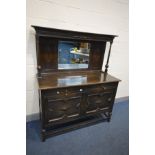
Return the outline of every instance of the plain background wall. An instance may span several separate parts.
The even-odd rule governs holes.
[[[96,33],[110,34],[119,35],[119,37],[115,39],[113,44],[111,56],[109,64],[109,73],[122,80],[119,85],[116,98],[127,96],[129,95],[128,65],[128,50],[129,52],[128,43],[128,0],[27,0],[27,17],[26,30],[27,34],[26,43],[27,51],[26,55],[27,55],[26,63],[27,67],[26,69],[27,73],[26,82],[27,86],[26,91],[27,102],[26,100],[27,110],[26,114],[29,115],[34,114],[39,112],[38,95],[38,87],[36,77],[36,59],[35,36],[35,32],[31,25],[36,25],[46,27],[50,27],[54,28],[63,29]],[[104,71],[104,64],[103,69]]]

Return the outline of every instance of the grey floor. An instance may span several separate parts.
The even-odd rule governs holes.
[[[128,131],[129,125],[129,105],[128,101],[124,101],[116,104],[114,106],[112,118],[110,123],[105,122],[101,123],[88,127],[87,127],[80,129],[47,139],[45,142],[41,142],[39,135],[39,121],[35,121],[29,122],[27,124],[27,142],[26,140],[27,146],[26,145],[27,151],[27,155],[128,155],[129,153],[129,129]]]

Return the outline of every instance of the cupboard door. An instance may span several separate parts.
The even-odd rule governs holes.
[[[86,101],[86,114],[93,114],[97,112],[110,110],[112,106],[114,100],[116,88],[118,87],[110,87],[112,86],[108,87],[106,84],[106,86],[102,85],[97,85],[95,86],[90,86],[92,87],[88,88]]]
[[[53,100],[49,98],[47,98],[46,103],[46,109],[45,114],[46,112],[46,119],[48,123],[62,120],[64,115],[64,111],[60,108],[63,107],[61,106],[66,107],[66,105],[64,101],[65,100],[59,99]]]
[[[45,118],[46,124],[52,124],[63,123],[69,121],[78,117],[79,117],[80,113],[80,107],[82,95],[78,95],[70,97],[66,96],[57,98],[57,100],[55,96],[49,96],[49,95],[45,97]]]

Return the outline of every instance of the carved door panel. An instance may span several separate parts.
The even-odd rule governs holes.
[[[107,87],[106,85],[106,87],[102,85],[101,86],[99,85],[100,86],[95,86],[88,88],[88,92],[86,102],[86,114],[92,114],[96,112],[109,110],[110,109],[115,96],[114,93],[115,95],[114,91],[115,93],[115,87]]]
[[[60,109],[61,105],[65,106],[65,104],[64,100],[60,99],[53,100],[49,98],[46,100],[46,110],[47,108],[46,113],[46,121],[47,119],[48,123],[53,122],[60,120],[62,120],[64,115],[64,111]]]
[[[110,104],[112,99],[112,94],[110,93],[101,93],[99,94],[92,94],[88,95],[87,100],[87,108],[86,113],[92,113],[97,112],[102,110],[106,110],[109,109]]]
[[[80,108],[81,96],[77,96],[77,97],[66,98],[54,99],[54,100],[51,98],[47,98],[46,103],[46,119],[47,123],[51,123],[55,124],[53,123],[67,122],[69,120],[74,119],[79,116],[80,112]]]
[[[112,98],[113,98],[113,94],[108,92],[104,92],[103,94],[100,94],[100,102],[97,103],[100,110],[108,109],[111,104]]]

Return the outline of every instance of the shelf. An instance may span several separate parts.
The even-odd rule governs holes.
[[[88,64],[58,64],[58,69],[62,70],[65,69],[78,69],[76,68],[80,69],[84,69],[88,68]]]
[[[70,53],[80,55],[89,57],[89,54],[79,52],[71,51],[70,52]]]
[[[95,124],[99,123],[100,122],[108,121],[108,117],[106,117],[102,114],[98,114],[90,116],[77,119],[77,120],[66,123],[53,126],[46,130],[46,131],[43,136],[46,138],[54,136],[65,133],[69,131],[74,131],[72,130],[78,129],[89,126]]]

